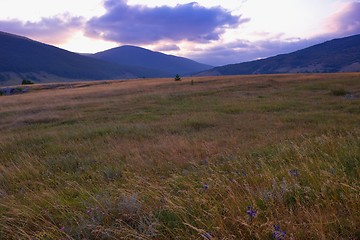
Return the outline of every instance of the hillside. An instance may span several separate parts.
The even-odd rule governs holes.
[[[264,59],[236,64],[232,64],[220,67],[217,67],[210,70],[199,73],[198,75],[228,75],[251,74],[263,74],[286,73],[313,73],[352,72],[356,72],[360,71],[360,35],[355,35],[353,36],[332,40],[288,54],[284,54]]]
[[[138,69],[134,69],[117,65],[96,59],[79,55],[50,45],[45,44],[23,37],[2,32],[0,32],[0,86],[9,82],[13,84],[17,82],[11,80],[17,78],[19,84],[22,79],[29,79],[36,82],[44,82],[53,81],[58,78],[61,81],[67,81],[71,79],[88,79],[92,80],[99,79],[132,78],[137,77]],[[148,70],[142,70],[146,72]]]
[[[186,58],[169,55],[164,54],[160,52],[156,52],[146,49],[134,46],[123,46],[115,48],[91,55],[95,58],[123,65],[134,67],[144,67],[152,69],[159,72],[162,72],[162,76],[167,76],[171,77],[177,74],[185,75],[197,72],[206,70],[212,68],[212,66],[202,64]]]

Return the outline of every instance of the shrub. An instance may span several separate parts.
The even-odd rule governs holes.
[[[344,96],[349,93],[344,89],[340,88],[339,89],[335,89],[331,90],[332,95],[337,96]]]
[[[22,83],[22,85],[28,85],[33,84],[35,83],[29,80],[23,80]]]
[[[175,81],[181,81],[181,78],[178,73],[175,77]]]

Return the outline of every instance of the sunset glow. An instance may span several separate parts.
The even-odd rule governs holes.
[[[55,0],[51,1],[41,0],[24,1],[20,0],[2,0],[0,4],[0,31],[26,36],[35,40],[54,45],[71,51],[93,53],[122,45],[135,45],[166,53],[187,57],[202,62],[214,65],[220,65],[251,60],[292,51],[334,38],[352,35],[360,32],[360,2],[348,0],[320,0],[316,1],[282,0],[262,1],[258,0],[226,1],[202,0],[195,2],[168,0],[147,1],[141,0]]]

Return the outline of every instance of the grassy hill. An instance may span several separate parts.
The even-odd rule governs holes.
[[[36,82],[65,81],[84,79],[88,80],[107,79],[120,79],[135,78],[148,73],[148,69],[138,69],[126,67],[73,53],[50,45],[45,44],[23,37],[2,32],[0,32],[0,85],[20,84],[23,79],[30,80]]]
[[[359,239],[360,209],[359,201],[360,181],[360,73],[344,74],[335,74],[227,76],[218,77],[185,78],[180,82],[168,79],[99,82],[53,85],[32,85],[26,94],[0,96],[0,239],[259,239],[318,239]]]
[[[189,59],[164,54],[133,46],[125,46],[90,55],[82,55],[68,51],[20,36],[7,33],[0,31],[0,85],[15,85],[19,84],[24,80],[29,80],[38,83],[71,81],[78,80],[99,80],[118,79],[141,78],[168,77],[172,77],[178,74],[188,74],[205,70],[213,67],[207,65],[198,63]]]
[[[154,52],[147,49],[142,48],[134,46],[123,46],[115,48],[91,55],[95,58],[127,66],[136,67],[145,67],[154,70],[159,73],[157,77],[164,77],[162,76],[172,77],[178,74],[184,75],[206,70],[212,68],[212,66],[207,65],[196,62],[192,60],[181,57],[171,55],[167,55],[160,52]]]
[[[228,75],[251,74],[265,74],[288,73],[316,73],[351,72],[360,72],[360,34],[352,36],[333,40],[294,52],[292,53],[279,55],[265,59],[217,67],[199,74],[200,75]]]

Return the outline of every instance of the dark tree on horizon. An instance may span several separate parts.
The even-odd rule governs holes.
[[[179,74],[176,74],[175,79],[175,81],[181,81],[181,78]]]

